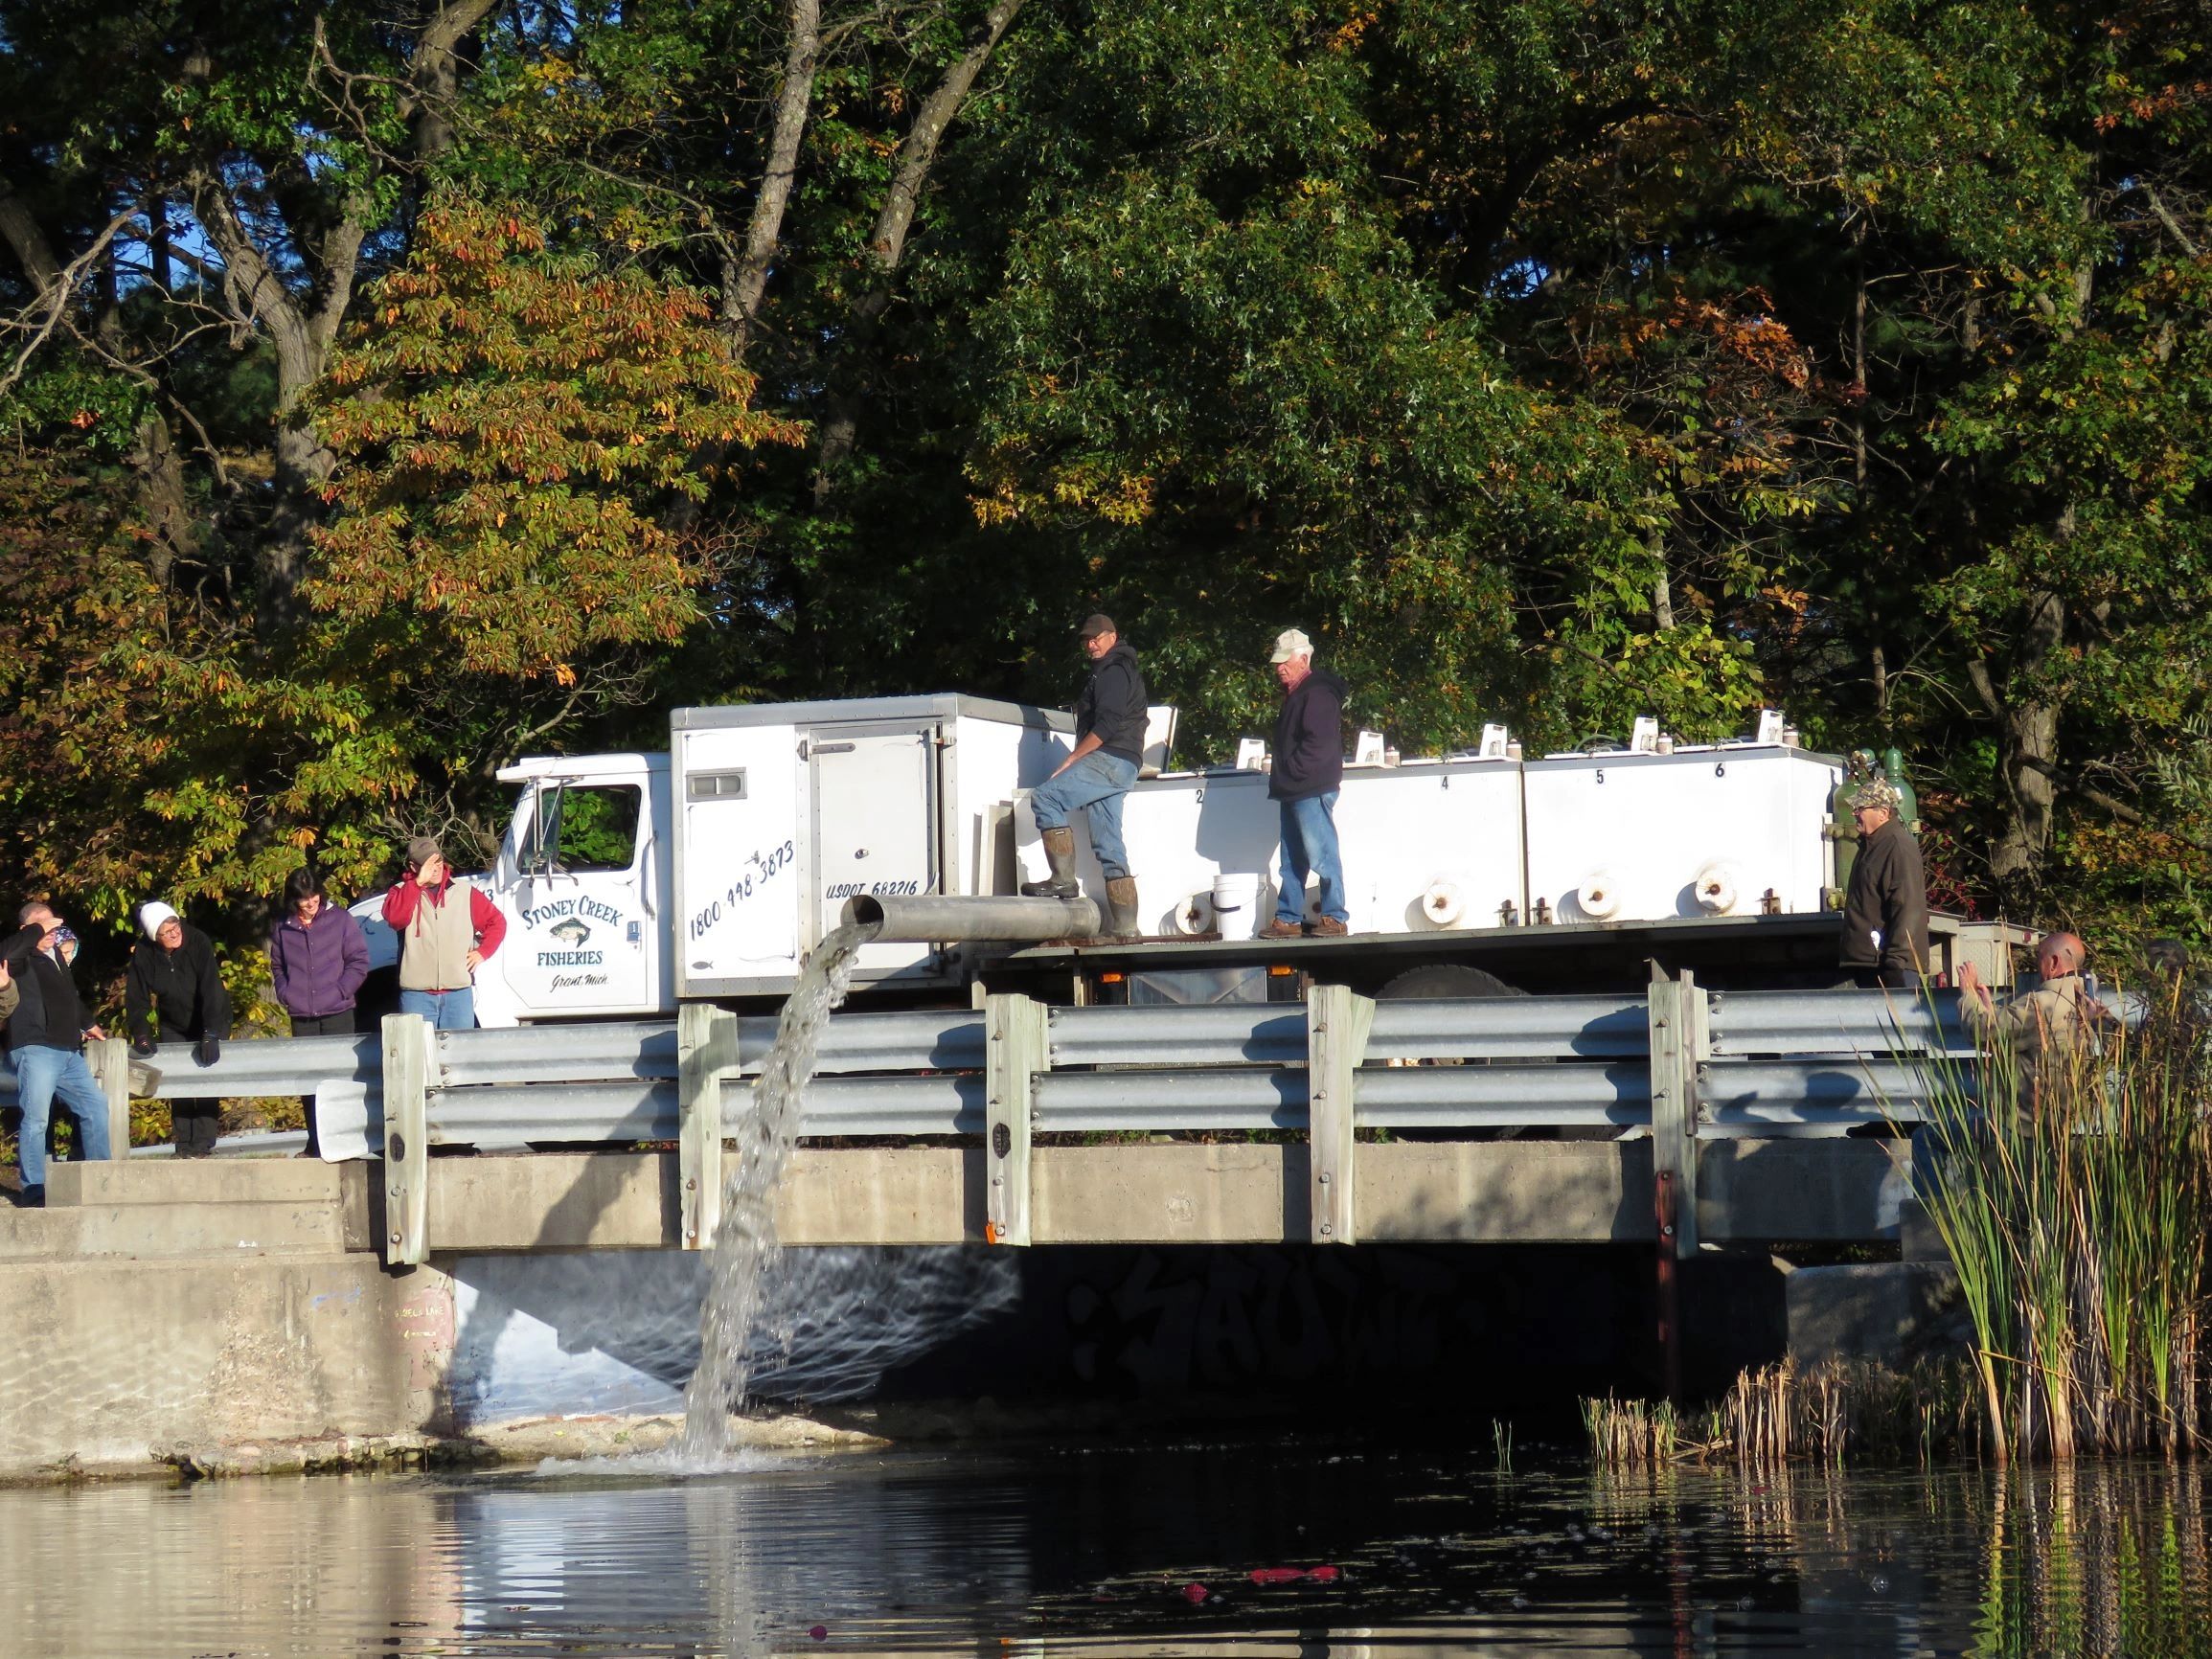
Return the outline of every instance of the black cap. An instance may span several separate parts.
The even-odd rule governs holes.
[[[1079,628],[1079,637],[1085,640],[1108,633],[1119,634],[1118,626],[1111,618],[1102,613],[1094,613],[1085,619]]]

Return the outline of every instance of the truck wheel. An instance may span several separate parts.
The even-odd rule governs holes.
[[[1529,994],[1502,981],[1485,970],[1457,964],[1428,964],[1405,970],[1385,983],[1377,993],[1379,999],[1431,1000],[1521,996]]]
[[[1521,997],[1530,994],[1485,970],[1459,964],[1427,964],[1405,970],[1385,983],[1377,993],[1379,1000],[1428,1000]],[[1537,1126],[1461,1131],[1403,1131],[1409,1138],[1449,1140],[1457,1139],[1502,1140],[1547,1139],[1575,1132]],[[1407,1062],[1424,1066],[1487,1065],[1495,1062],[1435,1059]]]

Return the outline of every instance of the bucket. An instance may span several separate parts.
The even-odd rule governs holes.
[[[1261,903],[1265,889],[1264,877],[1258,874],[1223,874],[1216,876],[1212,891],[1212,901],[1216,926],[1224,940],[1255,938],[1266,919],[1261,913]]]

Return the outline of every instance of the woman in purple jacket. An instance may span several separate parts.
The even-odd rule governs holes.
[[[291,1035],[352,1034],[356,1031],[355,998],[371,968],[367,941],[355,918],[328,899],[321,879],[311,868],[303,866],[286,877],[282,916],[268,942],[276,1000],[289,1012]]]

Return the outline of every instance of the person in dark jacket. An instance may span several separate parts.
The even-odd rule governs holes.
[[[1128,866],[1122,831],[1123,801],[1138,775],[1149,716],[1147,690],[1134,648],[1122,641],[1114,621],[1096,613],[1085,620],[1079,632],[1093,668],[1075,706],[1077,741],[1072,753],[1030,799],[1051,873],[1045,880],[1021,884],[1024,896],[1070,898],[1079,896],[1071,814],[1085,810],[1091,844],[1106,879],[1106,931],[1116,938],[1133,938],[1138,932],[1136,882]]]
[[[1916,990],[1929,969],[1928,917],[1920,848],[1898,816],[1902,799],[1894,785],[1879,777],[1858,785],[1852,809],[1859,840],[1846,900],[1840,960],[1859,987]]]
[[[43,900],[32,900],[19,910],[19,931],[0,941],[0,958],[19,994],[16,1008],[7,1016],[5,1032],[10,1062],[16,1075],[22,1118],[18,1140],[22,1204],[43,1204],[47,1129],[53,1102],[57,1099],[77,1121],[79,1155],[80,1159],[104,1160],[111,1154],[106,1097],[81,1052],[85,1039],[103,1039],[105,1033],[89,1019],[61,956],[64,919]]]
[[[1279,803],[1282,852],[1275,917],[1260,932],[1260,937],[1341,936],[1348,932],[1349,920],[1334,811],[1341,782],[1343,763],[1343,700],[1348,687],[1338,674],[1312,667],[1312,644],[1306,632],[1292,627],[1279,634],[1270,660],[1284,694],[1271,743],[1269,796]],[[1304,920],[1308,879],[1319,879],[1320,917],[1309,925]]]
[[[288,1013],[292,1037],[354,1034],[357,1030],[356,997],[370,971],[370,952],[358,920],[349,911],[330,900],[318,873],[304,865],[286,877],[283,897],[283,916],[269,937],[268,947],[276,1000]]]
[[[141,906],[138,917],[146,938],[134,945],[125,977],[125,1025],[134,1054],[147,1058],[156,1054],[155,1020],[163,1037],[194,1044],[194,1057],[203,1066],[217,1063],[220,1043],[232,1034],[233,1009],[207,935],[184,923],[171,905],[154,899]],[[211,1156],[219,1133],[219,1098],[172,1099],[172,1144],[179,1158]]]
[[[287,1011],[291,1036],[353,1035],[358,1030],[357,996],[371,970],[369,946],[359,921],[345,908],[330,899],[319,874],[305,864],[287,875],[282,897],[282,914],[267,942],[275,999]],[[302,1156],[320,1156],[318,1127],[311,1101],[307,1113],[308,1143]]]

